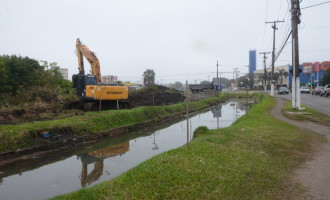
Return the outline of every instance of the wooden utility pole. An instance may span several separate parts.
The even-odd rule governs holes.
[[[301,16],[300,9],[299,0],[291,0],[291,12],[292,32],[292,69],[293,73],[292,84],[292,108],[297,110],[300,109],[300,89],[299,91],[300,86],[300,82],[299,75],[300,71],[299,66],[299,56],[298,35],[298,29],[297,27],[299,23],[300,25],[300,14]]]
[[[266,54],[270,54],[270,52],[259,52],[259,54],[263,54],[264,56],[263,55],[264,70],[264,91],[266,94],[267,87],[266,82],[267,84],[267,78],[266,65],[266,61],[267,57]]]
[[[271,96],[274,96],[274,85],[275,81],[273,80],[274,76],[274,72],[275,58],[275,34],[277,29],[276,24],[281,22],[285,22],[284,21],[280,21],[276,20],[278,21],[266,22],[266,24],[269,23],[273,23],[273,26],[272,27],[274,31],[273,32],[273,45],[272,58],[272,62],[271,79]]]

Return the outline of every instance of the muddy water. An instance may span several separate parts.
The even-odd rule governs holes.
[[[60,160],[54,161],[50,158],[44,158],[51,160],[44,165],[37,163],[32,168],[30,162],[28,168],[23,164],[18,163],[19,168],[17,173],[3,178],[7,171],[0,170],[0,200],[31,200],[46,199],[57,195],[74,191],[84,187],[88,187],[104,181],[109,180],[123,173],[142,162],[162,152],[179,147],[187,143],[187,140],[191,140],[193,130],[200,126],[206,126],[210,129],[223,128],[231,125],[236,119],[245,114],[247,108],[247,104],[243,102],[227,102],[214,107],[209,110],[191,117],[189,119],[155,128],[143,130],[115,138],[110,138],[90,147],[78,150],[65,157]],[[187,131],[187,120],[189,123],[188,127],[191,131]]]

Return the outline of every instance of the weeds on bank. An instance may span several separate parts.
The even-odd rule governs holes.
[[[180,103],[167,106],[148,106],[125,110],[114,110],[94,112],[88,112],[83,115],[77,115],[62,119],[36,122],[13,125],[0,125],[0,152],[1,152],[31,147],[36,144],[34,138],[41,137],[42,133],[51,131],[54,129],[65,129],[76,135],[90,135],[113,128],[132,125],[136,123],[145,122],[149,120],[153,120],[168,116],[185,114],[186,110],[186,106],[185,103]],[[190,112],[201,110],[231,97],[245,97],[245,94],[222,94],[222,95],[189,103],[189,108]]]
[[[282,121],[277,120],[268,114],[269,110],[275,102],[271,97],[265,96],[262,104],[254,105],[247,114],[240,118],[230,127],[216,130],[198,129],[198,134],[190,144],[190,149],[185,146],[163,153],[152,158],[114,179],[70,194],[57,197],[54,199],[303,199],[302,191],[298,184],[291,183],[292,172],[305,160],[307,154],[313,150],[309,140],[321,141],[321,137],[308,132],[303,132],[299,129]]]

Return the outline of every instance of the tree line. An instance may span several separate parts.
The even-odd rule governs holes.
[[[0,108],[33,103],[37,102],[54,103],[58,102],[62,99],[72,95],[73,93],[71,82],[64,79],[61,74],[58,68],[49,69],[49,67],[54,67],[57,63],[54,62],[49,64],[45,61],[39,61],[26,57],[14,55],[2,55],[0,58]]]

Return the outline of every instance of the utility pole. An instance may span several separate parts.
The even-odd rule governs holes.
[[[264,69],[264,93],[266,93],[267,87],[266,82],[267,84],[267,78],[266,65],[266,61],[267,57],[266,54],[270,54],[270,52],[259,52],[259,54],[263,54],[264,56],[263,55]]]
[[[299,74],[300,72],[299,65],[299,61],[298,30],[297,25],[300,24],[300,16],[301,14],[300,9],[299,0],[291,0],[291,12],[292,32],[292,69],[293,73],[292,84],[292,108],[296,110],[300,110],[300,90],[299,92],[300,84]]]
[[[274,31],[273,32],[273,44],[272,59],[272,63],[271,78],[271,96],[274,96],[274,79],[273,81],[274,76],[274,72],[275,58],[275,34],[277,29],[276,24],[281,22],[285,22],[284,21],[280,21],[276,20],[278,21],[266,22],[266,24],[269,23],[273,23],[273,26],[272,27]]]
[[[217,90],[219,90],[219,85],[218,72],[218,68],[219,64],[218,66],[218,59],[217,61],[217,66],[216,64],[217,68],[217,86],[218,84]]]
[[[235,79],[237,90],[238,88],[238,86],[237,79],[239,71],[236,71],[239,69],[237,68],[232,69],[234,70],[233,77],[234,81]]]

